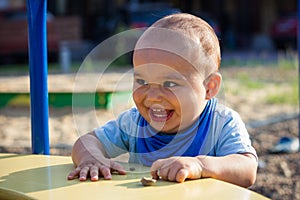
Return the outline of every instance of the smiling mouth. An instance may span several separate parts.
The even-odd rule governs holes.
[[[173,110],[168,110],[160,108],[152,108],[148,109],[150,110],[150,116],[153,121],[160,122],[164,122],[170,119],[172,116],[174,112]]]

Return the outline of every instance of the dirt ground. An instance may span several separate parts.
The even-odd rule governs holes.
[[[263,103],[257,91],[244,91],[244,93],[235,95],[225,90],[226,92],[226,104],[238,111],[247,125],[250,136],[259,156],[259,166],[256,183],[250,189],[273,199],[288,200],[300,200],[300,153],[271,154],[270,150],[277,142],[281,137],[288,136],[298,137],[299,132],[297,115],[298,111],[298,106],[282,105],[271,105]],[[68,107],[62,108],[53,108],[51,107],[49,111],[49,124],[50,142],[51,148],[50,153],[54,155],[59,155],[70,156],[72,145],[80,135],[116,117],[119,111],[98,109],[95,113],[77,109],[76,116],[78,120],[74,123],[72,108]],[[25,154],[31,153],[31,137],[30,112],[29,107],[16,107],[11,106],[0,108],[0,153],[9,152]],[[233,88],[234,86],[227,82],[227,88]]]
[[[251,188],[251,189],[272,199],[285,200],[300,200],[300,153],[287,153],[273,154],[269,151],[277,142],[280,138],[285,136],[292,137],[298,137],[298,119],[297,118],[272,124],[253,129],[249,129],[253,144],[258,153],[260,162],[260,168],[258,169],[258,173],[256,182]]]

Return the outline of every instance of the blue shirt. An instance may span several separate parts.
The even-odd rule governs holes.
[[[227,107],[221,104],[217,103],[212,112],[212,119],[210,122],[210,127],[205,137],[198,153],[198,155],[220,156],[225,156],[231,154],[251,153],[257,157],[255,149],[252,147],[250,139],[244,123],[241,119],[238,113]],[[96,135],[104,147],[108,156],[113,158],[125,153],[130,153],[129,162],[145,164],[140,159],[144,154],[137,151],[138,135],[139,129],[142,128],[139,124],[142,117],[136,108],[133,108],[124,112],[115,120],[110,121],[106,124],[94,130]],[[166,158],[172,156],[180,156],[190,145],[192,143],[191,138],[182,136],[181,133],[176,136],[181,138],[176,140],[176,144],[172,143],[172,141],[162,149],[156,152],[150,152],[152,157],[157,155],[157,159],[162,158]],[[191,125],[190,129],[195,128],[195,125]],[[147,165],[151,165],[151,163],[147,163]]]

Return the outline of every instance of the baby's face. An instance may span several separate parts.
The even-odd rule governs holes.
[[[153,128],[159,131],[167,133],[174,133],[188,127],[197,120],[205,107],[206,103],[206,89],[204,85],[204,77],[191,64],[177,55],[159,50],[152,50],[149,49],[136,51],[133,58],[134,68],[134,85],[133,98],[137,107],[141,114]]]

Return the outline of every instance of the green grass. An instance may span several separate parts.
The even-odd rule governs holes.
[[[299,62],[297,53],[291,52],[287,52],[286,55],[279,55],[278,57],[277,66],[282,69],[298,69],[299,65]]]
[[[254,79],[254,77],[251,77],[251,75],[247,73],[243,72],[241,72],[237,74],[236,79],[239,83],[240,86],[243,87],[248,90],[252,90],[259,89],[263,88],[265,84],[262,81]]]
[[[224,84],[226,89],[226,93],[232,96],[243,97],[243,98],[252,97],[257,97],[257,103],[264,104],[273,104],[288,105],[297,106],[299,102],[299,81],[298,60],[294,53],[290,55],[279,56],[277,62],[269,63],[264,65],[260,64],[255,64],[260,61],[253,61],[251,64],[249,60],[247,65],[242,65],[241,63],[237,63],[237,66],[232,67],[228,66],[221,68],[221,72],[223,75]]]
[[[299,85],[298,81],[294,81],[288,84],[289,89],[284,91],[285,92],[279,92],[275,94],[271,94],[267,96],[266,97],[265,99],[266,103],[271,104],[282,104],[297,105],[299,102]]]

